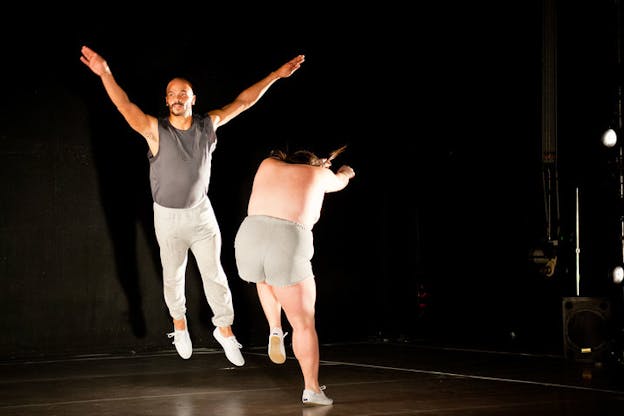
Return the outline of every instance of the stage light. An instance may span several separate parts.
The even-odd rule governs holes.
[[[614,146],[617,142],[617,135],[614,129],[610,128],[603,133],[602,137],[602,141],[603,145],[610,148]]]
[[[621,284],[624,279],[624,269],[622,266],[618,266],[613,269],[612,274],[612,278],[614,283],[617,284]]]

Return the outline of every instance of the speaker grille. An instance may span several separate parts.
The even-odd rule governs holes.
[[[566,357],[578,361],[602,361],[607,351],[610,339],[610,318],[611,314],[609,301],[604,298],[572,297],[563,299],[563,323],[564,353]]]

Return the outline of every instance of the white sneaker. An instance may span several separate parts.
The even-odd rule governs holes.
[[[333,399],[329,398],[324,394],[323,390],[325,390],[326,386],[320,386],[321,392],[317,393],[312,390],[304,389],[302,396],[302,401],[304,405],[317,405],[315,406],[332,405],[333,403]]]
[[[212,332],[214,337],[220,344],[223,348],[226,355],[229,361],[237,366],[243,366],[245,362],[240,350],[243,346],[237,341],[235,336],[225,337],[221,334],[218,327]]]
[[[167,334],[168,338],[174,338],[173,343],[178,353],[183,359],[188,359],[191,357],[193,349],[191,340],[190,339],[190,335],[188,330],[188,326],[184,325],[187,327],[183,330],[176,330],[174,327],[174,332]]]
[[[283,333],[281,328],[273,328],[269,337],[268,350],[268,354],[271,361],[277,364],[283,364],[286,360],[286,355],[284,343],[284,338],[289,332]]]

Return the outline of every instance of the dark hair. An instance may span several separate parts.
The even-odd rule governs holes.
[[[270,157],[289,163],[296,164],[305,164],[313,166],[322,166],[323,164],[324,158],[320,158],[312,152],[307,150],[298,150],[291,153],[287,153],[281,150],[271,150]],[[331,154],[326,159],[326,161],[330,161],[337,157],[341,153],[348,147],[346,145],[329,153]]]

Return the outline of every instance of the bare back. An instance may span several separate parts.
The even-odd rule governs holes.
[[[271,158],[267,158],[260,164],[255,177],[248,207],[248,215],[265,215],[289,220],[311,228],[319,219],[325,193],[341,189],[347,185],[328,168],[303,164],[292,164]]]

